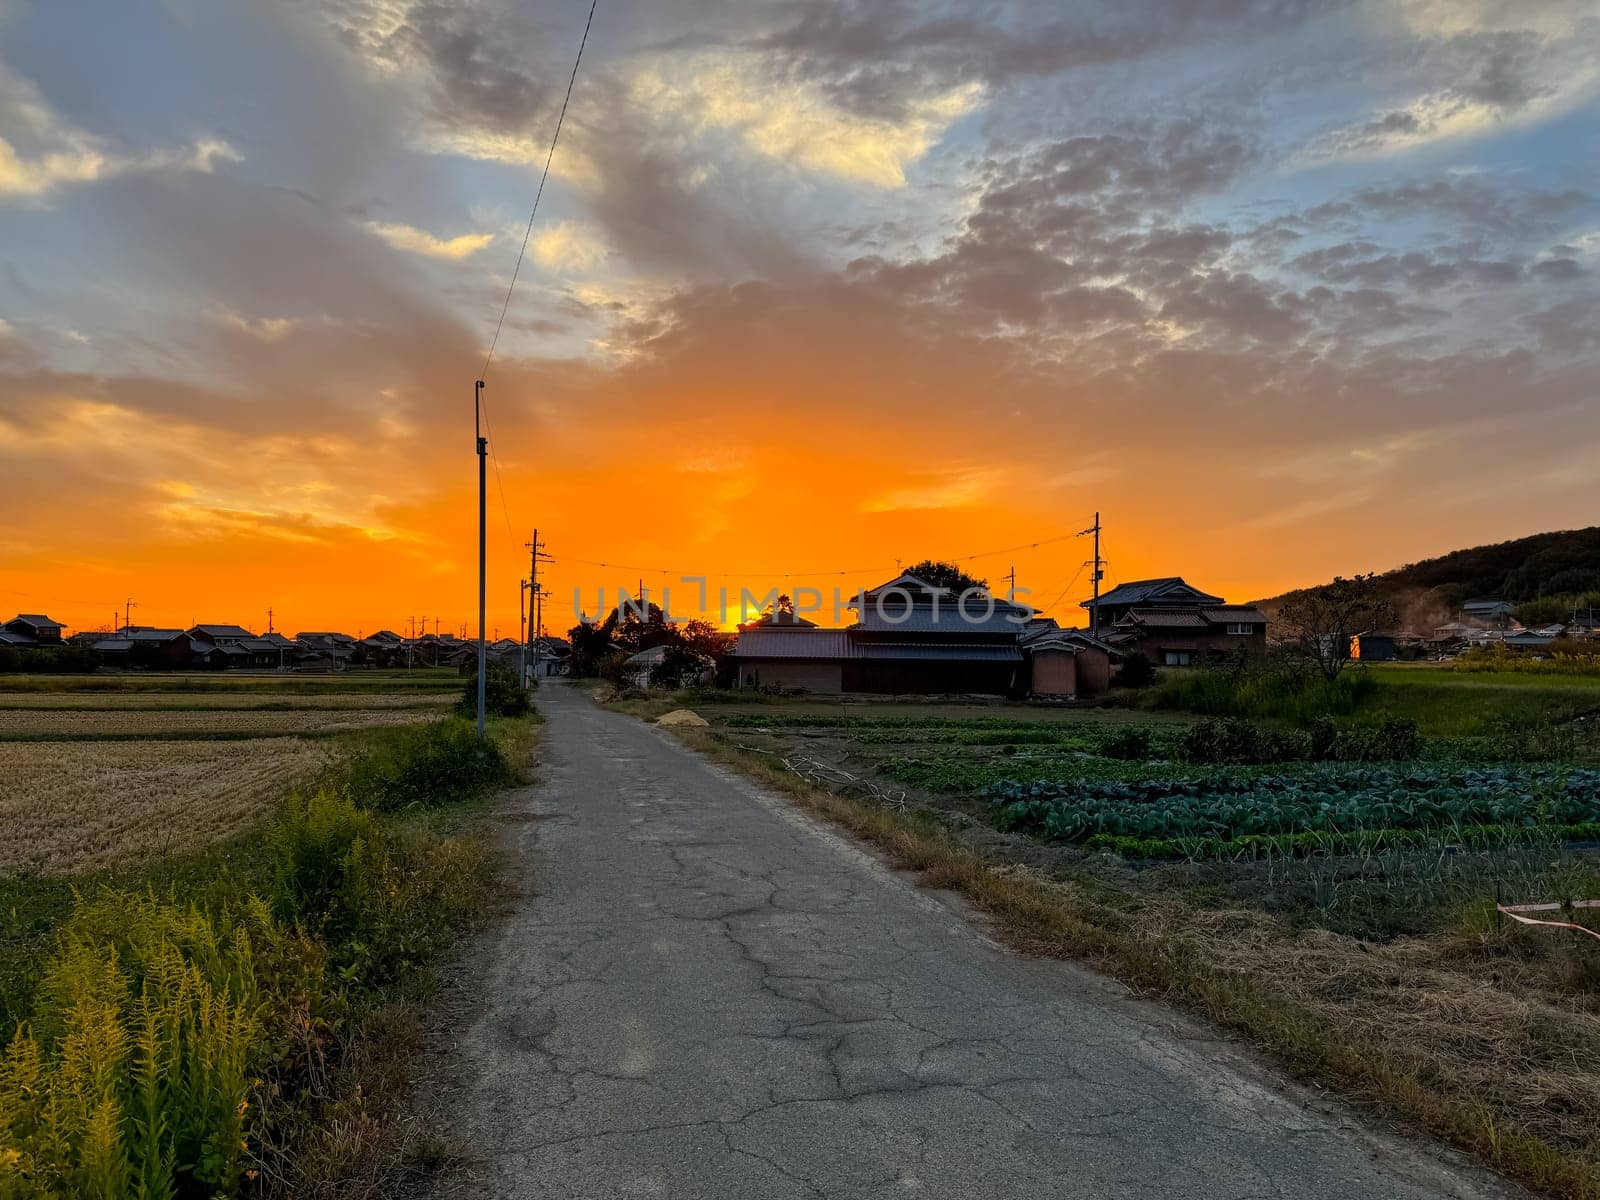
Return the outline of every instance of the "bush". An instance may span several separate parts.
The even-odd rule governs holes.
[[[522,686],[514,670],[490,658],[485,679],[485,712],[487,716],[517,717],[526,715],[532,708],[529,690]],[[456,710],[462,717],[475,718],[477,709],[477,673],[474,669]]]
[[[1379,725],[1341,728],[1329,717],[1316,720],[1306,732],[1276,730],[1236,718],[1206,722],[1189,728],[1180,746],[1185,761],[1197,764],[1254,765],[1290,761],[1401,762],[1420,758],[1424,747],[1415,721],[1388,718]]]
[[[699,682],[708,672],[707,661],[686,646],[670,644],[665,649],[662,659],[650,670],[649,681],[652,686],[679,689],[687,684]]]
[[[1310,755],[1310,739],[1304,734],[1269,729],[1237,718],[1230,718],[1219,721],[1209,721],[1190,727],[1181,741],[1181,754],[1186,761],[1197,764],[1247,765],[1307,759]]]
[[[1117,759],[1141,761],[1151,757],[1153,740],[1149,730],[1138,726],[1128,726],[1114,733],[1099,745],[1099,753],[1106,757]]]
[[[385,986],[440,949],[451,929],[475,908],[484,891],[482,856],[468,843],[383,824],[344,793],[325,791],[293,797],[268,828],[268,843],[273,857],[276,915],[317,934],[329,948],[333,964],[346,984],[363,989]]]
[[[1331,754],[1325,756],[1341,761],[1362,762],[1386,761],[1391,762],[1411,760],[1420,757],[1422,750],[1422,740],[1416,723],[1412,720],[1389,718],[1376,727],[1358,726],[1339,731],[1334,741]]]
[[[93,673],[99,666],[99,657],[85,647],[68,644],[40,647],[0,647],[0,673],[22,672],[47,674],[80,673]]]
[[[493,742],[479,742],[473,726],[464,720],[451,719],[384,732],[367,751],[357,756],[347,769],[348,791],[359,806],[377,811],[389,811],[412,806],[428,808],[474,798],[494,788],[515,782],[515,773]]]
[[[1155,667],[1149,658],[1141,652],[1135,651],[1127,655],[1122,661],[1110,681],[1112,685],[1117,687],[1140,688],[1148,686],[1155,681]]]

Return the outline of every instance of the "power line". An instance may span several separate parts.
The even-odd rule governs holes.
[[[485,379],[501,333],[524,258],[537,210],[548,176],[571,97],[598,0],[591,0],[591,5],[580,44],[552,138],[541,178],[499,319],[479,377]]]
[[[879,564],[843,569],[802,570],[792,569],[779,571],[726,569],[718,571],[700,571],[680,570],[670,567],[592,560],[563,555],[559,561],[613,569],[654,574],[714,578],[740,575],[791,578],[799,576],[842,576],[894,569],[900,570],[899,564]],[[1073,539],[1077,534],[1069,533],[995,549],[948,557],[942,561],[957,563],[1037,548]]]
[[[597,6],[598,0],[591,0],[591,4],[546,159],[514,268],[491,341],[478,380],[486,379],[506,319],[539,205],[549,174]],[[503,483],[503,477],[495,446],[492,425],[487,405],[483,403],[480,388],[479,404],[489,442],[489,455],[494,466],[497,489],[508,540],[514,540]]]

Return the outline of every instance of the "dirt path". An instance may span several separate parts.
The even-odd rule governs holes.
[[[1228,1043],[1071,965],[1021,959],[993,945],[955,903],[920,890],[832,831],[634,719],[599,710],[577,691],[547,685],[539,700],[549,719],[544,783],[511,796],[505,827],[510,860],[525,890],[512,913],[466,958],[445,1034],[421,1065],[423,1104],[467,1155],[466,1169],[439,1184],[444,1195],[593,1200],[639,1197],[786,1200],[790,1197],[1109,1198],[1476,1198],[1514,1194],[1414,1143],[1369,1133],[1341,1110],[1280,1083]]]

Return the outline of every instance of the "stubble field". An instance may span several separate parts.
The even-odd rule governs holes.
[[[395,673],[390,676],[355,676],[308,681],[272,676],[230,676],[223,682],[159,676],[74,680],[72,686],[34,690],[28,680],[10,680],[0,695],[0,875],[67,875],[193,848],[232,837],[249,828],[288,789],[311,780],[342,758],[362,731],[411,724],[444,716],[458,697],[449,678]]]

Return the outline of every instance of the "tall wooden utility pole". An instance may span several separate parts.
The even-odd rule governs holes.
[[[1104,575],[1104,563],[1100,551],[1101,527],[1100,512],[1094,513],[1094,524],[1089,528],[1080,532],[1077,536],[1093,535],[1093,559],[1083,564],[1092,567],[1092,576],[1091,633],[1097,635],[1099,631],[1099,607],[1100,585]]]
[[[529,593],[529,612],[530,624],[527,633],[526,646],[531,663],[532,677],[537,680],[542,653],[542,647],[539,640],[542,621],[534,614],[542,595],[538,580],[539,565],[541,561],[553,561],[545,551],[545,545],[540,539],[538,529],[534,528],[530,543],[525,544],[530,551],[530,573],[527,585]],[[524,687],[528,683],[525,676]]]
[[[528,617],[524,614],[527,607],[527,595],[530,585],[529,580],[523,579],[519,581],[519,678],[525,688],[527,686],[528,676],[528,665],[527,661],[529,646]]]
[[[487,655],[486,636],[486,486],[487,440],[481,433],[481,392],[485,385],[484,380],[475,380],[474,396],[476,453],[478,460],[478,613],[479,617],[476,731],[480,743],[485,739],[486,680]]]

